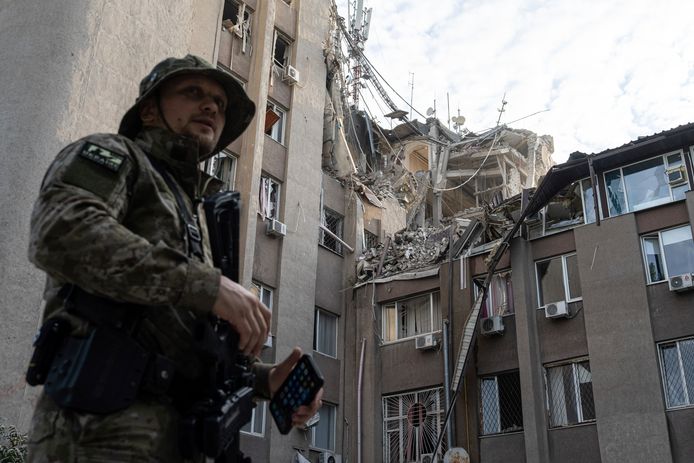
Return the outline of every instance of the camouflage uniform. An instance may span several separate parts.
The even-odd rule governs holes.
[[[195,211],[192,198],[198,198],[209,178],[198,169],[199,157],[197,141],[159,128],[142,128],[132,137],[132,126],[119,132],[130,135],[95,134],[73,143],[61,151],[48,170],[32,214],[29,259],[47,273],[45,319],[57,315],[71,319],[74,335],[84,335],[91,329],[88,322],[66,313],[58,290],[69,282],[88,292],[117,301],[146,305],[144,318],[136,335],[140,344],[173,360],[177,374],[193,378],[199,373],[200,365],[192,347],[191,329],[196,320],[209,314],[219,289],[220,271],[212,267],[208,235],[202,222],[204,260],[188,255],[184,235],[185,225],[180,218],[175,197],[149,158],[164,166],[174,179],[190,212]],[[29,437],[29,461],[180,461],[177,445],[178,414],[167,398],[139,398],[127,409],[108,415],[97,415],[61,409],[44,393],[37,404]],[[257,363],[253,365],[257,376],[256,394],[269,398],[267,378],[271,366]],[[160,81],[151,82],[154,71],[142,83],[160,85]],[[139,103],[148,92],[141,87]],[[230,143],[228,134],[220,143]],[[235,138],[244,128],[236,127]]]

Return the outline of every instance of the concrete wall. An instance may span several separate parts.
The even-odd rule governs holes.
[[[640,244],[634,214],[628,214],[603,221],[600,226],[590,225],[574,229],[583,294],[585,321],[592,375],[597,427],[600,438],[600,453],[602,462],[645,461],[672,462],[655,344],[653,340],[647,293],[644,282]]]
[[[524,463],[527,461],[525,457],[525,449],[523,433],[514,433],[504,435],[484,437],[479,440],[480,453],[479,460],[473,458],[473,461],[479,461],[480,463],[493,462],[516,463]]]
[[[0,50],[0,57],[5,64],[0,81],[5,96],[0,103],[0,198],[0,225],[4,238],[0,244],[0,304],[5,310],[0,335],[4,360],[0,377],[0,422],[17,423],[22,430],[27,428],[35,390],[26,389],[23,376],[30,354],[31,339],[39,324],[43,275],[27,263],[26,254],[30,211],[46,168],[58,151],[70,141],[95,131],[115,132],[122,115],[136,97],[139,82],[155,63],[165,57],[193,52],[213,61],[218,28],[214,22],[221,12],[222,0],[213,0],[202,5],[190,0],[168,3],[128,0],[115,4],[102,0],[58,0],[50,2],[29,0],[0,3],[0,39],[4,45]]]
[[[587,462],[596,463],[601,463],[597,429],[595,424],[585,424],[587,425],[575,426],[562,429],[553,429],[548,432],[549,437],[550,461],[554,463],[583,463]]]

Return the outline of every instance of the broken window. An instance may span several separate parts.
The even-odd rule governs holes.
[[[383,333],[383,342],[395,341],[441,330],[441,310],[439,304],[439,292],[431,293],[386,304],[383,307]]]
[[[592,387],[592,376],[588,360],[546,368],[546,376],[550,427],[557,427],[577,424],[595,420],[595,411]]]
[[[491,280],[490,287],[481,308],[481,317],[486,318],[497,315],[502,316],[514,313],[513,297],[513,293],[511,275],[510,271],[497,273],[493,275]],[[475,290],[475,298],[478,295],[483,279],[477,279],[478,284],[474,284]]]
[[[543,209],[535,215],[526,219],[530,238],[535,238],[567,229],[579,225],[593,223],[596,219],[595,204],[593,196],[593,189],[591,179],[584,179],[570,185],[555,195]]]
[[[280,184],[266,175],[261,177],[259,196],[259,202],[260,212],[264,219],[266,218],[279,220]]]
[[[252,409],[252,413],[251,420],[242,427],[240,431],[246,434],[262,437],[264,436],[265,420],[265,414],[267,401],[258,401],[257,405]]]
[[[230,191],[234,189],[237,160],[234,156],[227,152],[221,152],[208,160],[207,163],[206,172],[223,182],[223,190],[228,190]]]
[[[337,354],[337,331],[338,317],[335,315],[320,309],[316,309],[315,313],[314,328],[314,350],[330,357],[336,358]]]
[[[494,376],[481,378],[480,400],[481,404],[481,434],[486,435],[522,431],[523,423],[519,372],[515,371]]]
[[[320,244],[325,247],[342,256],[343,249],[340,241],[343,237],[343,216],[328,208],[323,207],[321,221],[322,225],[330,231],[332,235],[324,230],[322,227],[320,230]]]
[[[609,215],[614,216],[647,208],[682,199],[689,186],[684,165],[682,152],[678,151],[655,157],[604,173],[607,196]]]
[[[245,3],[240,3],[235,0],[225,0],[223,12],[222,23],[222,27],[242,40],[242,46],[241,51],[244,53],[250,53],[251,47],[251,30],[252,16],[250,10]]]
[[[659,349],[661,365],[661,372],[663,380],[663,386],[665,390],[666,406],[669,409],[679,407],[694,405],[694,339],[690,338],[674,342],[670,342],[659,345]]]
[[[268,101],[266,109],[265,130],[265,134],[269,136],[278,143],[283,144],[284,142],[284,127],[286,111],[270,101]]]
[[[694,272],[694,243],[690,225],[683,226],[643,236],[642,243],[644,262],[648,283],[654,283],[666,280],[670,277]]]
[[[379,240],[377,235],[365,229],[364,230],[364,249],[373,249],[377,247],[379,243]]]
[[[290,50],[290,41],[280,33],[277,31],[275,31],[275,35],[273,57],[273,63],[277,66],[283,69],[289,64]]]
[[[540,308],[547,304],[561,301],[572,302],[581,299],[581,290],[577,259],[577,254],[570,254],[536,262],[536,272],[538,291],[538,300]]]
[[[382,397],[383,415],[383,461],[388,463],[413,462],[423,461],[422,457],[433,453],[437,441],[443,429],[443,422],[445,414],[443,390],[441,387]],[[447,443],[444,435],[439,451],[440,455],[445,453],[447,449]]]

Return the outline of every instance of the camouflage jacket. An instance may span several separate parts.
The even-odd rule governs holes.
[[[140,343],[172,359],[180,373],[190,377],[198,376],[200,364],[193,350],[191,332],[194,322],[211,311],[219,287],[220,271],[213,267],[205,221],[200,221],[205,258],[188,257],[184,235],[185,225],[178,216],[176,199],[163,178],[149,160],[148,155],[163,165],[175,180],[191,215],[194,208],[192,198],[199,198],[204,174],[198,168],[198,147],[195,141],[162,129],[146,128],[133,140],[120,135],[98,134],[88,136],[64,148],[48,169],[32,213],[29,259],[47,273],[44,319],[57,314],[66,315],[58,291],[67,283],[72,283],[91,293],[118,301],[149,306],[137,336]],[[257,394],[269,398],[267,379],[270,366],[256,363]],[[69,316],[77,334],[84,334],[89,328],[88,322]]]

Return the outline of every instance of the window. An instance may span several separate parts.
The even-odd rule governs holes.
[[[263,176],[261,178],[259,194],[259,198],[260,212],[263,218],[275,219],[279,220],[280,184],[269,177]]]
[[[568,229],[579,225],[592,223],[596,221],[595,205],[593,195],[593,188],[590,179],[584,179],[573,183],[558,193],[535,217],[525,220],[528,226],[530,238],[534,238]]]
[[[364,241],[363,246],[365,250],[370,249],[376,248],[379,244],[379,240],[377,235],[365,229],[364,230]]]
[[[245,425],[241,428],[241,432],[251,435],[263,437],[264,435],[265,421],[265,417],[266,401],[259,401],[256,406],[256,407],[252,409],[252,416],[250,421]]]
[[[283,69],[289,64],[290,52],[290,41],[280,33],[275,30],[275,36],[273,58],[273,64]]]
[[[694,272],[694,243],[690,225],[680,227],[643,236],[642,243],[644,262],[648,284],[666,280],[670,277]]]
[[[581,290],[577,259],[576,254],[560,256],[546,260],[540,261],[536,263],[536,271],[538,290],[538,300],[540,308],[549,303],[561,301],[571,302],[581,299]]]
[[[247,5],[238,2],[234,0],[225,0],[223,12],[222,24],[223,28],[242,39],[242,53],[250,53],[251,49],[251,13]]]
[[[442,387],[382,397],[384,422],[383,427],[383,462],[393,463],[421,461],[423,455],[433,453],[436,442],[442,430],[445,413],[443,391]],[[445,436],[440,449],[441,455],[445,453],[447,446]]]
[[[314,329],[314,350],[331,357],[336,358],[337,348],[337,331],[338,317],[328,312],[316,308],[315,314]]]
[[[284,142],[284,131],[286,111],[275,104],[268,101],[266,111],[265,133],[278,143],[283,144]]]
[[[661,368],[667,408],[674,408],[694,405],[694,339],[685,339],[680,341],[664,343],[659,346],[661,364]]]
[[[517,371],[481,378],[481,434],[486,435],[513,432],[523,430],[523,425],[520,382],[519,373]]]
[[[439,331],[441,326],[441,316],[439,304],[439,291],[383,305],[383,340],[387,342]]]
[[[237,160],[237,159],[229,153],[225,152],[221,152],[208,160],[206,166],[206,172],[223,182],[224,186],[221,188],[224,190],[234,190]]]
[[[547,399],[550,427],[557,427],[577,424],[595,420],[595,413],[592,386],[592,377],[588,360],[546,368]]]
[[[487,318],[496,315],[502,316],[514,313],[513,296],[511,271],[494,274],[491,281],[489,290],[483,303],[481,310],[481,318]],[[476,298],[481,288],[475,283],[475,296]],[[484,280],[476,280],[481,284]]]
[[[342,240],[343,236],[343,217],[335,211],[324,207],[322,211],[321,223],[326,228],[334,235],[328,234],[322,227],[320,231],[320,244],[325,247],[335,252],[340,255],[342,255],[342,244],[335,236]]]
[[[647,208],[673,201],[684,199],[684,193],[690,188],[686,179],[678,181],[670,181],[668,174],[673,170],[684,169],[684,160],[681,150],[652,158],[624,167],[609,171],[604,174],[607,196],[609,215],[614,216]]]
[[[336,412],[337,407],[335,405],[324,403],[319,410],[319,421],[312,429],[311,443],[312,447],[321,449],[335,451],[335,434]]]
[[[259,283],[253,282],[252,284],[253,288],[257,291],[257,296],[266,307],[272,312],[273,304],[273,289]],[[269,333],[265,345],[267,347],[272,347],[272,335],[273,334]]]

